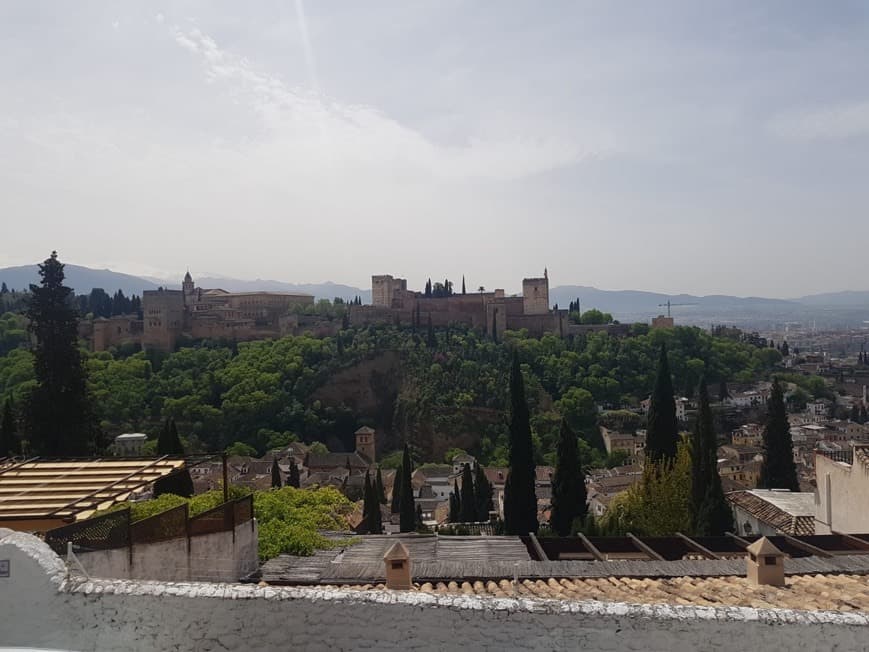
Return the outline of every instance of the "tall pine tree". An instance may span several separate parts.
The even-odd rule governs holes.
[[[186,497],[192,496],[194,492],[193,482],[188,469],[185,467],[167,476],[161,478],[154,483],[154,493],[155,497],[168,493]],[[157,452],[159,456],[167,455],[175,457],[184,456],[184,450],[178,434],[174,419],[170,418],[165,421],[157,443]]]
[[[56,251],[39,266],[40,286],[31,285],[31,294],[27,314],[30,329],[36,340],[34,355],[34,369],[37,383],[29,397],[26,413],[27,437],[34,452],[44,456],[83,456],[97,453],[104,447],[87,388],[87,377],[78,343],[78,317],[73,305],[73,290],[64,285],[64,265],[58,260]]]
[[[465,463],[462,469],[461,503],[460,515],[462,522],[473,522],[477,521],[476,504],[473,482],[473,477],[469,464]]]
[[[761,466],[758,487],[770,489],[788,489],[795,492],[800,490],[793,455],[793,444],[781,386],[776,378],[773,383],[770,398],[767,405],[767,416],[764,430],[762,435],[763,443],[764,458]]]
[[[379,503],[379,504],[386,505],[387,502],[383,483],[381,469],[379,465],[377,468],[374,485],[375,489],[375,494]]]
[[[14,409],[11,396],[7,396],[3,406],[2,416],[0,416],[0,458],[11,456],[19,455],[21,451],[17,431]]]
[[[691,444],[692,464],[692,519],[694,534],[700,536],[722,536],[733,529],[732,513],[725,498],[717,466],[717,441],[714,431],[712,414],[706,380],[702,378],[698,390],[698,398],[699,404],[697,421]]]
[[[650,404],[647,422],[646,453],[648,459],[655,463],[672,461],[676,457],[677,444],[679,437],[672,381],[666,350],[666,346],[662,344],[660,354],[658,369]]]
[[[416,513],[412,485],[412,479],[413,467],[409,447],[405,444],[402,460],[400,492],[399,500],[400,532],[410,532],[415,530],[416,526]]]
[[[460,517],[459,500],[455,492],[450,492],[449,497],[449,515],[448,519],[450,523],[456,523],[460,522]]]
[[[510,393],[511,409],[509,431],[510,446],[509,455],[509,469],[504,491],[505,534],[526,536],[530,531],[536,533],[538,529],[535,467],[529,411],[525,395],[524,383],[518,358],[514,353],[511,371],[510,384]]]
[[[490,513],[493,509],[493,488],[485,474],[483,467],[478,464],[475,467],[475,493],[477,521],[484,522],[489,520]]]
[[[370,476],[370,472],[366,471],[364,484],[363,503],[363,521],[362,526],[364,533],[371,534],[382,534],[382,517],[380,507],[381,504],[377,497],[376,482],[372,481]]]
[[[557,458],[552,483],[552,505],[550,524],[557,534],[562,537],[570,536],[572,525],[577,518],[584,519],[587,513],[585,478],[581,465],[577,436],[563,418],[557,445]]]
[[[294,458],[290,457],[290,462],[289,471],[286,485],[296,488],[300,488],[300,473],[299,468]]]
[[[276,457],[273,457],[273,461],[271,467],[271,487],[274,488],[278,488],[278,489],[282,487],[282,481],[279,464]]]
[[[391,514],[398,514],[400,511],[401,475],[402,468],[401,465],[395,470],[393,481],[391,500]]]

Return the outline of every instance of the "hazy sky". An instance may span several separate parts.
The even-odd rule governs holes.
[[[0,7],[0,265],[36,262],[56,247],[64,261],[177,277],[185,271],[302,282],[330,280],[368,287],[371,274],[392,273],[420,288],[428,276],[518,291],[521,278],[549,269],[551,283],[679,292],[793,296],[828,290],[869,288],[864,265],[869,234],[869,2],[663,1],[538,2],[424,1],[39,2],[6,0]]]

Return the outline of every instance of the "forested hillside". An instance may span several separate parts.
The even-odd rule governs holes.
[[[332,450],[351,449],[353,433],[360,424],[371,424],[384,436],[378,443],[382,455],[400,447],[406,437],[422,459],[439,461],[448,448],[461,447],[479,456],[485,464],[502,464],[507,457],[504,412],[511,351],[517,351],[526,380],[539,461],[552,461],[561,416],[593,442],[597,403],[612,407],[638,404],[651,390],[659,345],[666,340],[677,392],[691,394],[705,369],[709,381],[746,381],[766,375],[780,359],[779,352],[687,327],[653,331],[639,324],[628,338],[613,338],[601,332],[565,341],[551,335],[538,339],[509,331],[498,344],[475,332],[459,327],[420,333],[394,326],[347,328],[334,338],[291,336],[274,341],[239,343],[208,342],[170,354],[107,352],[88,354],[87,364],[93,396],[106,435],[142,431],[156,436],[165,417],[173,417],[191,447],[214,451],[240,440],[261,452],[294,439],[325,442]],[[32,361],[19,317],[7,315],[0,322],[0,339],[6,350],[0,361],[0,396],[11,395],[16,406],[22,405],[33,382]]]

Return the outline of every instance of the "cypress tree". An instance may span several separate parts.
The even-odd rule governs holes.
[[[476,503],[477,521],[482,522],[488,521],[490,512],[493,510],[493,489],[491,484],[485,474],[483,467],[477,463],[475,470],[475,495]]]
[[[531,434],[529,411],[525,395],[524,383],[518,358],[514,353],[511,371],[510,384],[511,411],[509,429],[510,448],[509,455],[509,469],[504,492],[505,533],[512,535],[526,535],[530,532],[537,532],[538,527],[537,514],[537,501],[535,489],[535,467]]]
[[[64,285],[64,266],[58,259],[55,251],[39,266],[40,286],[30,285],[31,293],[27,313],[31,333],[35,336],[34,365],[36,384],[29,397],[26,413],[27,437],[34,452],[46,456],[83,456],[97,453],[103,446],[87,386],[87,375],[78,345],[78,317],[73,305],[73,290]]]
[[[385,505],[387,502],[384,489],[381,470],[380,466],[378,466],[375,478],[375,495],[379,503],[380,504]]]
[[[400,512],[400,499],[402,479],[401,481],[402,466],[399,466],[395,471],[393,481],[391,501],[391,513],[396,514]]]
[[[462,280],[462,284],[461,291],[462,295],[465,295],[466,293],[465,277],[463,274]]]
[[[461,509],[460,514],[462,522],[474,522],[477,520],[476,507],[476,501],[474,493],[473,478],[469,464],[465,463],[462,470],[461,503]]]
[[[788,357],[789,355],[789,346],[787,342],[788,341],[783,341],[781,349],[781,353],[783,357]]]
[[[460,521],[460,515],[458,499],[457,495],[453,492],[450,492],[449,497],[449,517],[448,519],[450,523],[456,523]]]
[[[461,519],[462,508],[461,493],[459,488],[457,479],[454,479],[454,487],[452,492],[455,497],[456,506],[457,514],[456,522],[459,522]]]
[[[669,462],[675,459],[678,439],[678,427],[672,381],[666,351],[666,346],[662,344],[660,354],[658,369],[649,409],[647,423],[646,456],[652,462]]]
[[[699,405],[698,416],[691,447],[692,461],[692,501],[694,534],[700,536],[722,536],[733,529],[732,513],[725,498],[717,466],[717,441],[714,431],[712,414],[706,382],[702,379],[699,388]]]
[[[8,456],[20,455],[20,443],[18,438],[14,411],[11,396],[7,396],[3,406],[2,418],[0,416],[0,458]]]
[[[550,519],[550,525],[560,537],[570,536],[572,525],[577,518],[584,519],[587,513],[585,477],[581,467],[577,436],[563,419],[561,425],[557,447],[557,459],[552,484],[552,507]]]
[[[154,483],[154,493],[155,497],[168,493],[186,497],[192,496],[194,492],[193,482],[188,469],[185,467],[165,477],[161,478]],[[178,457],[184,455],[184,450],[173,418],[169,418],[165,422],[157,443],[157,452],[158,456],[167,455]]]
[[[421,505],[417,504],[416,506],[414,524],[415,522],[415,530],[422,530],[424,527],[423,520],[423,516],[422,512]]]
[[[777,379],[774,380],[768,405],[766,424],[762,435],[763,441],[764,458],[761,466],[758,487],[769,489],[788,489],[795,492],[800,490],[793,455],[793,448],[792,439],[781,387]]]
[[[290,463],[289,472],[287,480],[287,485],[296,488],[300,488],[300,474],[298,466],[294,458],[290,458]]]
[[[279,465],[276,457],[273,457],[273,460],[271,468],[271,488],[281,488],[282,482]]]
[[[370,473],[366,471],[363,490],[363,517],[360,526],[361,533],[368,534],[373,533],[372,529],[373,525],[373,511],[374,507],[373,494],[370,478]]]
[[[399,503],[400,525],[400,532],[409,532],[416,530],[416,517],[414,499],[412,485],[412,477],[413,467],[409,447],[405,444],[402,462],[402,468]]]

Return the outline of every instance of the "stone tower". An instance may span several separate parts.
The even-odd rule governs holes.
[[[550,309],[549,304],[549,293],[548,270],[544,270],[544,277],[538,278],[529,278],[523,279],[523,311],[525,315],[548,314]]]
[[[185,275],[182,284],[182,289],[184,294],[185,302],[189,303],[193,296],[195,290],[195,286],[191,275],[190,274],[189,269]]]
[[[355,432],[356,442],[356,452],[372,463],[375,461],[375,430],[364,425]]]

